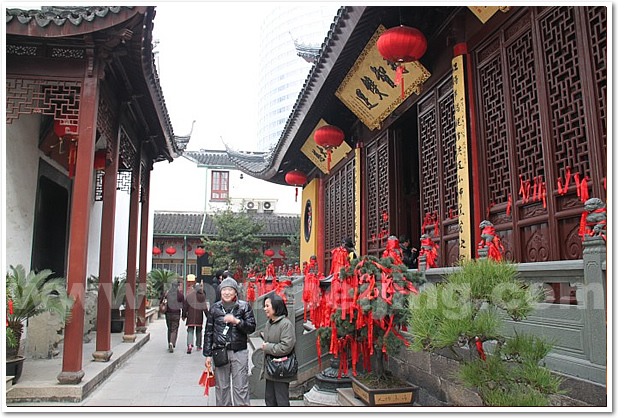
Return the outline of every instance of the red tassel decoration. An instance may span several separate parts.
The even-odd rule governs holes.
[[[506,211],[507,216],[509,216],[511,211],[512,203],[512,198],[510,193],[509,193],[507,206]]]
[[[331,166],[331,150],[329,147],[327,150],[327,171],[330,172]]]
[[[69,147],[68,164],[69,178],[74,178],[75,174],[76,159],[77,147],[75,143],[76,142],[71,141],[71,143]]]
[[[577,196],[580,197],[581,195],[581,183],[579,177],[579,173],[574,174],[574,178],[576,185]]]
[[[402,65],[399,65],[396,70],[395,85],[399,85],[401,82],[401,98],[404,99],[405,97],[405,93],[403,77],[403,72],[406,68]]]
[[[585,203],[589,198],[588,185],[587,187],[588,176],[585,176],[581,181],[581,194],[580,198],[582,203]]]

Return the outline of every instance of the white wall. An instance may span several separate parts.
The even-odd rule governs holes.
[[[150,211],[154,212],[155,210],[172,211],[199,212],[204,211],[205,203],[205,192],[204,187],[205,177],[205,169],[197,167],[197,164],[183,157],[175,158],[171,164],[166,161],[156,162],[151,173],[150,190]]]
[[[211,201],[210,196],[212,177],[212,169],[201,168],[195,163],[181,156],[171,163],[163,162],[156,163],[151,174],[150,205],[150,212],[163,211],[200,212],[205,210],[210,213],[218,209],[226,208],[226,202]],[[227,168],[216,170],[229,171],[230,175],[230,200],[235,204],[251,200],[276,202],[275,213],[282,214],[301,214],[300,197],[296,203],[294,187],[275,184],[243,174],[243,179],[240,178],[241,170]]]
[[[13,123],[6,125],[6,257],[6,266],[22,264],[28,272],[30,268],[33,236],[34,216],[39,160],[40,155],[38,144],[40,115],[21,115]]]

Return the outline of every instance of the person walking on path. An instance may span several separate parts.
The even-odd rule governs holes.
[[[271,355],[275,357],[282,357],[288,355],[294,350],[296,339],[295,331],[293,323],[287,318],[288,312],[283,299],[274,292],[264,299],[264,312],[269,320],[266,324],[262,349],[264,353],[264,359],[260,375],[260,379],[266,379],[265,394],[265,402],[266,406],[290,406],[289,393],[289,386],[290,382],[296,379],[296,376],[285,377],[271,376],[266,371],[266,355]]]
[[[254,313],[249,303],[238,299],[238,285],[235,279],[228,277],[222,281],[220,286],[221,300],[215,303],[209,310],[205,332],[203,352],[206,367],[211,368],[213,364],[213,350],[222,349],[227,356],[228,363],[214,367],[216,384],[215,389],[217,406],[232,406],[232,390],[233,394],[233,406],[250,406],[249,379],[249,362],[248,335],[254,332],[256,328]]]
[[[205,293],[200,283],[194,285],[192,290],[187,295],[184,301],[182,317],[187,327],[187,354],[191,354],[193,347],[194,337],[197,350],[202,350],[202,329],[204,318],[208,309],[208,306]]]
[[[184,300],[183,287],[179,280],[174,280],[170,288],[163,297],[167,299],[166,321],[168,333],[168,349],[170,353],[173,353],[176,344],[180,319]]]

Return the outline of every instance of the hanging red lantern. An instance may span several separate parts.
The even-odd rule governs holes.
[[[199,257],[203,256],[206,252],[205,251],[202,247],[197,247],[194,252]]]
[[[283,250],[281,250],[280,249],[279,254],[282,258],[285,258],[286,254]]]
[[[171,256],[175,254],[176,253],[176,249],[174,247],[170,246],[168,247],[167,247],[165,251],[167,254]]]
[[[403,63],[417,61],[423,56],[427,49],[427,40],[423,33],[418,29],[401,25],[387,30],[380,36],[377,42],[377,49],[381,56],[388,61],[397,64],[395,85],[401,84],[402,98],[404,100],[404,93],[403,72],[405,68]]]
[[[327,150],[327,170],[330,171],[331,155],[331,150],[339,146],[343,143],[345,136],[343,131],[339,128],[335,126],[329,125],[324,125],[315,131],[314,135],[314,139],[317,144]]]
[[[298,191],[298,186],[303,186],[307,181],[307,177],[304,173],[296,169],[289,172],[285,175],[285,180],[288,184],[296,186],[295,193],[295,202],[297,201]]]
[[[156,246],[154,246],[152,251],[153,255],[157,256],[161,254],[162,253],[161,249]]]
[[[265,249],[264,255],[268,257],[272,257],[276,254],[275,253],[272,249],[267,249],[266,251]]]

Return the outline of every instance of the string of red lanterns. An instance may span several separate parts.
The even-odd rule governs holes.
[[[404,92],[403,71],[405,70],[404,63],[417,61],[423,56],[427,49],[427,40],[423,33],[418,29],[401,25],[387,30],[381,34],[377,42],[377,49],[381,56],[388,61],[397,65],[395,85],[401,84],[401,89],[402,99],[405,98]]]
[[[159,247],[155,246],[152,251],[153,255],[157,256],[161,254],[162,252],[162,251]]]
[[[331,157],[332,149],[336,148],[342,144],[345,138],[344,132],[338,127],[331,125],[324,125],[315,131],[314,135],[314,139],[317,144],[327,150],[327,169],[330,173]]]
[[[174,247],[170,246],[168,246],[165,250],[166,253],[171,256],[175,254],[176,253],[176,249]]]
[[[273,257],[275,254],[274,250],[273,250],[269,248],[270,249],[268,249],[264,251],[264,255],[268,257]]]

